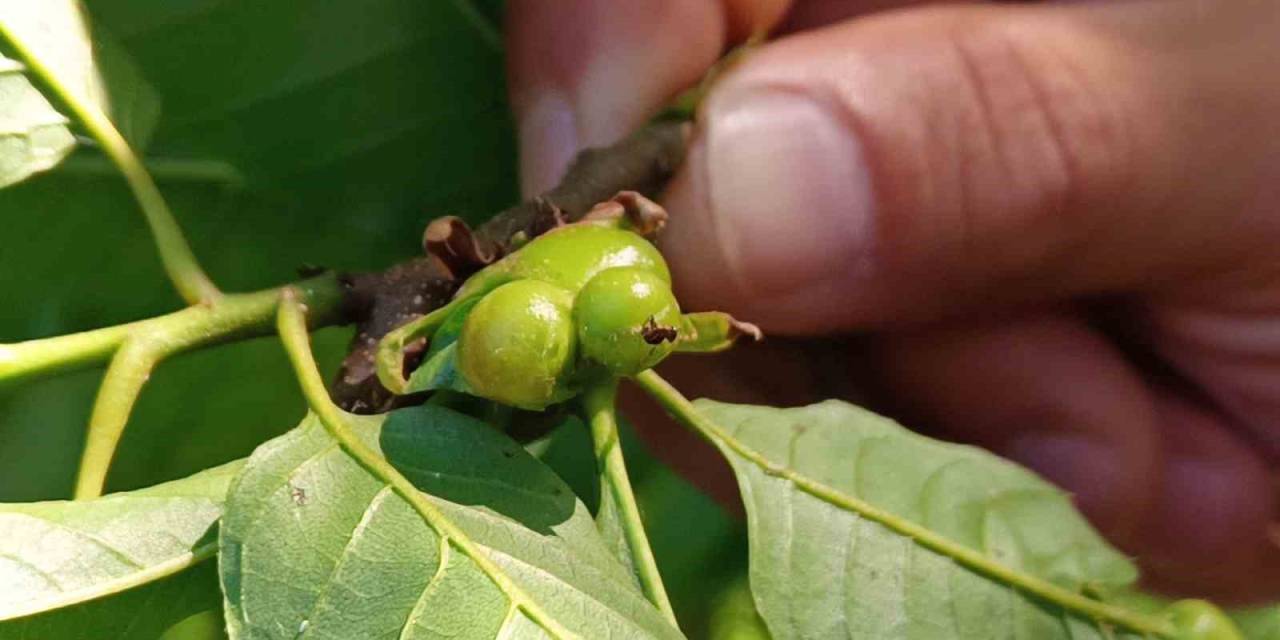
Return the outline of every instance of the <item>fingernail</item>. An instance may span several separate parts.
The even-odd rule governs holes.
[[[1077,505],[1104,533],[1123,533],[1132,524],[1127,512],[1132,494],[1127,464],[1121,451],[1095,438],[1071,434],[1035,434],[1015,438],[1002,448],[1001,454],[1028,467],[1044,478],[1072,494]]]
[[[519,125],[521,176],[521,188],[524,195],[529,197],[540,194],[553,187],[564,173],[578,148],[579,141],[574,112],[568,100],[554,91],[547,91],[534,98],[522,115]]]
[[[741,289],[755,295],[795,293],[806,286],[838,276],[844,277],[862,255],[871,236],[873,195],[861,145],[848,123],[831,106],[800,93],[769,90],[752,90],[714,96],[707,105],[703,160],[705,199],[724,261]]]

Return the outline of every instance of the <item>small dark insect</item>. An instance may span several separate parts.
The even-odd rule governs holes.
[[[305,488],[290,485],[290,495],[294,503],[298,506],[305,506],[308,501],[308,497]]]
[[[675,327],[657,325],[653,316],[650,316],[646,321],[641,330],[642,337],[647,344],[652,345],[656,345],[666,342],[672,342],[676,341],[678,337],[678,333]]]

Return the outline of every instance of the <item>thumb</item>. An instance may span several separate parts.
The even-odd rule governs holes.
[[[728,309],[779,333],[807,333],[922,320],[975,308],[1166,283],[1272,260],[1280,221],[1272,209],[1280,195],[1262,193],[1280,183],[1280,142],[1276,119],[1280,88],[1267,80],[1280,50],[1280,3],[1227,1],[1206,12],[1196,2],[1100,3],[929,7],[880,15],[786,38],[745,60],[708,98],[685,170],[672,186],[667,203],[674,216],[663,241],[683,297],[694,306]]]
[[[693,84],[718,57],[726,45],[759,30],[772,27],[790,4],[789,0],[510,0],[506,5],[507,60],[511,99],[519,127],[522,189],[529,196],[553,187],[578,149],[612,143],[643,122],[675,94]]]

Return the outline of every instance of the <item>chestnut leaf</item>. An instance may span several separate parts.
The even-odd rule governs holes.
[[[1138,629],[1098,614],[1088,593],[1124,588],[1136,579],[1136,569],[1090,527],[1063,492],[1018,466],[979,449],[931,440],[867,411],[837,400],[789,410],[698,401],[694,406],[713,426],[707,433],[733,465],[746,504],[751,547],[751,586],[760,612],[775,638],[844,637],[873,638],[1117,638],[1167,631],[1164,621],[1112,606],[1112,612],[1137,621]]]
[[[587,509],[551,470],[489,425],[441,406],[426,405],[376,416],[349,416],[349,426],[424,493],[456,531],[452,536],[429,525],[405,500],[341,449],[313,416],[304,420],[300,427],[258,448],[231,490],[221,536],[220,566],[231,638],[451,637],[456,638],[537,637],[682,638],[641,593],[630,575],[605,546]],[[479,564],[473,554],[481,554],[492,571]]]
[[[105,637],[156,638],[169,626],[190,615],[217,608],[219,601],[213,558],[217,545],[216,530],[227,488],[244,461],[236,461],[182,479],[136,491],[109,495],[85,502],[57,501],[0,505],[0,638],[101,638]]]

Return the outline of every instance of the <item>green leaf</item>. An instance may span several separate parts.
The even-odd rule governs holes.
[[[184,617],[218,604],[210,560],[216,549],[216,527],[228,487],[243,461],[230,463],[187,478],[130,493],[114,494],[86,502],[67,501],[0,505],[0,638],[25,638],[122,637],[106,630],[128,630],[129,638],[153,638]]]
[[[733,582],[717,596],[710,622],[709,637],[713,640],[770,640],[771,636],[755,607],[753,597],[745,575],[740,580]]]
[[[453,342],[443,347],[413,372],[408,381],[407,393],[414,393],[431,390],[449,390],[469,394],[474,392],[461,375],[457,367],[457,343]]]
[[[171,627],[161,636],[159,640],[225,640],[227,636],[221,610],[219,609],[200,611],[180,621]],[[216,571],[212,571],[210,576],[216,588]],[[210,563],[210,569],[216,569],[216,565]]]
[[[75,0],[45,0],[41,2],[8,2],[0,5],[0,30],[10,47],[38,60],[43,69],[67,88],[69,99],[80,101],[116,119],[120,131],[137,147],[145,146],[159,116],[158,98],[121,47],[100,31],[92,34]],[[20,60],[18,54],[0,55],[0,188],[17,182],[35,173],[53,168],[75,148],[70,119],[58,111],[41,91],[48,81]]]
[[[751,538],[751,583],[761,614],[775,637],[942,638],[1110,638],[1121,631],[1091,618],[1099,604],[1079,595],[1084,587],[1119,588],[1135,580],[1135,568],[1096,534],[1061,492],[1022,468],[981,450],[927,439],[871,413],[835,400],[793,410],[731,405],[702,400],[695,403],[699,413],[717,426],[709,433],[734,466],[746,504]],[[1117,608],[1140,631],[1167,632],[1167,623]]]
[[[56,166],[75,146],[75,139],[69,128],[70,120],[56,110],[27,77],[27,66],[0,51],[0,187],[8,186],[24,179],[37,172],[44,171]],[[41,3],[9,2],[0,7],[0,23],[7,23],[17,15],[30,13],[46,6],[64,11],[75,6],[57,2]],[[80,60],[80,65],[92,65],[91,59]]]
[[[549,635],[528,614],[530,606],[583,638],[681,637],[643,597],[626,571],[606,550],[586,509],[556,475],[505,436],[484,423],[442,407],[428,405],[381,416],[350,416],[350,425],[428,496],[465,539],[452,541],[427,525],[410,505],[338,447],[313,416],[297,429],[258,448],[232,489],[221,537],[221,572],[232,638],[353,637],[517,637]],[[498,572],[490,575],[468,555],[468,547],[481,553]],[[525,598],[518,609],[512,600]]]
[[[94,54],[106,91],[107,103],[102,105],[118,130],[139,154],[149,145],[159,121],[161,106],[159,95],[145,77],[123,46],[101,26],[93,25]]]
[[[221,625],[220,599],[216,562],[210,558],[184,571],[111,596],[67,608],[0,623],[0,640],[98,640],[118,638],[132,640],[194,640],[191,635],[164,635],[176,625],[188,626],[183,623],[194,615],[204,619],[215,616],[219,629]],[[225,638],[225,632],[214,635],[203,635],[196,638]]]
[[[85,103],[105,112],[109,103],[108,94],[94,59],[94,42],[78,0],[47,0],[40,2],[6,2],[0,5],[0,24],[10,39],[17,43],[65,86],[73,99]]]
[[[69,120],[54,109],[48,101],[26,78],[24,65],[0,54],[0,187],[5,187],[25,179],[34,173],[47,170],[55,166],[74,148],[75,140],[69,129]]]
[[[430,337],[423,363],[413,371],[408,380],[407,393],[413,393],[430,390],[444,389],[472,395],[473,391],[459,372],[457,366],[457,342],[466,319],[483,296],[476,296],[470,299],[458,302],[457,308],[452,311]]]
[[[1227,612],[1239,628],[1245,638],[1252,640],[1280,640],[1280,605],[1270,605],[1244,609],[1235,609]]]
[[[420,253],[421,228],[435,215],[458,214],[474,223],[516,201],[514,140],[505,94],[502,60],[452,2],[412,0],[351,0],[317,3],[265,2],[261,0],[132,0],[86,3],[93,29],[110,32],[159,95],[164,107],[145,159],[209,274],[228,291],[255,290],[296,279],[298,265],[311,264],[353,271],[375,270]],[[0,315],[0,342],[13,342],[125,322],[175,310],[181,305],[158,266],[145,226],[112,167],[94,153],[78,152],[56,169],[0,192],[0,215],[8,238],[39,238],[39,242],[7,242],[0,252],[0,299],[17,302]],[[139,399],[108,481],[112,491],[147,486],[250,454],[257,445],[296,426],[300,396],[278,342],[263,339],[193,354],[162,364]],[[81,372],[0,391],[0,502],[48,499],[69,495],[98,372]],[[319,333],[316,348],[324,369],[332,371],[346,349],[351,331],[337,328]],[[5,0],[1,4],[41,6],[48,0]],[[479,2],[491,17],[496,1]]]

